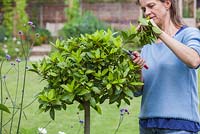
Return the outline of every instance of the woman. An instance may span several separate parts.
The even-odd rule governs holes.
[[[137,0],[144,13],[145,17],[149,17],[153,25],[158,26],[162,32],[158,36],[157,34],[158,40],[154,43],[145,45],[141,51],[141,58],[139,52],[133,52],[139,56],[132,61],[142,67],[146,64],[150,69],[142,69],[142,76],[144,84],[143,89],[139,92],[135,94],[137,96],[142,95],[141,109],[139,117],[140,119],[140,134],[197,134],[200,129],[199,103],[198,92],[197,68],[200,66],[200,31],[195,28],[184,26],[177,11],[176,0]]]

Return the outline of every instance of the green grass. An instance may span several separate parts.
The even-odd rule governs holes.
[[[91,134],[114,134],[114,132],[117,127],[119,118],[120,110],[115,104],[109,105],[107,102],[101,105],[102,109],[102,115],[100,115],[95,111],[91,108]],[[51,122],[46,128],[49,134],[57,134],[59,130],[68,134],[83,134],[83,126],[79,133],[78,132],[80,125],[79,120],[77,114],[78,111],[76,102],[74,105],[68,106],[66,111],[56,111],[56,117],[55,121],[51,121]],[[39,104],[36,99],[29,107],[24,110],[24,114],[22,118],[21,129],[21,134],[37,134],[37,128],[46,126],[51,119],[50,118],[49,113],[39,113],[38,108]],[[130,114],[125,116],[122,124],[117,134],[139,134],[138,127],[138,115],[140,107],[140,97],[138,98],[133,98],[130,106],[124,104],[119,108],[128,108]],[[45,82],[41,82],[39,77],[34,73],[28,72],[27,76],[27,80],[25,92],[25,96],[24,105],[28,105],[30,103],[34,100],[37,93],[42,90],[45,85]],[[16,72],[14,71],[7,76],[8,86],[9,91],[13,96],[15,91],[16,83]],[[8,124],[4,129],[3,134],[8,134],[9,126]],[[4,113],[4,119],[6,120],[10,118],[10,114]],[[9,69],[10,65],[7,63],[5,67],[4,72]],[[14,128],[16,128],[17,122],[17,118],[15,118]],[[83,110],[80,113],[80,118],[83,119]],[[6,94],[4,90],[4,99],[5,101]],[[5,105],[9,105],[9,99]],[[20,76],[22,81],[22,73]],[[22,94],[19,91],[18,94]],[[18,100],[21,98],[18,96]],[[200,84],[200,78],[199,81]]]

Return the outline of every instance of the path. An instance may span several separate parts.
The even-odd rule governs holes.
[[[51,46],[47,44],[43,44],[45,45],[38,46],[34,46],[32,49],[31,54],[29,58],[30,61],[36,61],[40,60],[46,56],[48,55],[51,50]]]

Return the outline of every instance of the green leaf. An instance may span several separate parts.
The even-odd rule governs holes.
[[[126,89],[122,91],[128,96],[132,98],[134,97],[133,94],[133,93],[130,89]]]
[[[101,76],[103,76],[110,70],[108,69],[104,69],[102,72]]]
[[[135,38],[137,34],[130,34],[132,35],[128,36],[127,40],[131,40]]]
[[[74,100],[75,94],[69,93],[64,95],[63,95],[61,99],[62,100],[66,101],[67,100],[71,102]]]
[[[125,79],[119,79],[118,81],[119,83],[123,83],[127,80]]]
[[[90,69],[86,71],[85,74],[90,74],[96,72],[94,70],[90,70]]]
[[[107,94],[103,95],[100,99],[100,104],[102,104],[107,98],[108,100],[108,96],[110,95]]]
[[[96,102],[94,98],[92,96],[90,99],[90,104],[93,108],[94,107],[96,106]]]
[[[82,104],[80,103],[78,106],[79,111],[80,110],[84,110],[84,108]]]
[[[10,113],[9,109],[3,104],[0,104],[0,110],[4,111],[8,113]]]
[[[112,83],[111,85],[110,83],[106,85],[107,90],[108,89],[111,89],[112,85]]]
[[[53,89],[51,89],[48,93],[47,97],[48,97],[49,100],[52,100],[54,98],[55,94],[55,90]]]
[[[96,104],[95,109],[99,114],[102,114],[102,111],[100,106],[98,104],[97,106]]]
[[[47,96],[46,96],[42,94],[37,97],[43,101],[48,102],[48,100]]]
[[[92,91],[93,91],[97,94],[101,94],[101,90],[97,87],[92,87]]]
[[[71,93],[75,90],[74,89],[75,80],[74,80],[70,83],[72,84],[68,84],[66,85],[62,84],[61,87],[65,90]]]
[[[129,99],[125,98],[124,97],[124,102],[129,105],[130,105],[130,103]]]
[[[80,96],[84,95],[88,93],[89,93],[91,92],[86,89],[82,89],[84,90],[81,90],[81,92],[77,94]]]
[[[145,84],[141,82],[140,82],[131,82],[130,85],[137,86],[141,86]]]
[[[152,28],[153,32],[154,32],[158,35],[160,35],[162,32],[158,27],[154,26]]]
[[[50,113],[49,113],[52,120],[55,120],[55,112],[54,108],[51,108]]]
[[[100,58],[101,54],[100,56],[100,50],[98,48],[95,52],[95,56],[96,58]]]
[[[115,102],[119,99],[120,95],[115,95],[111,96],[111,97],[109,101],[109,104],[111,104]]]
[[[74,92],[73,91],[72,87],[71,89],[70,86],[68,84],[66,85],[63,84],[59,86],[63,87],[62,88],[70,93]]]
[[[127,33],[123,31],[121,31],[121,34],[124,40],[126,40],[128,37]]]
[[[139,18],[139,23],[144,26],[148,26],[148,22],[147,19],[143,18]]]
[[[114,80],[113,79],[113,73],[111,72],[109,72],[108,79],[110,81]]]

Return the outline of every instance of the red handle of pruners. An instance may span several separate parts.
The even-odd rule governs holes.
[[[134,58],[133,59],[137,58],[138,57],[134,52],[133,54]],[[150,68],[145,64],[144,67],[146,69]]]

